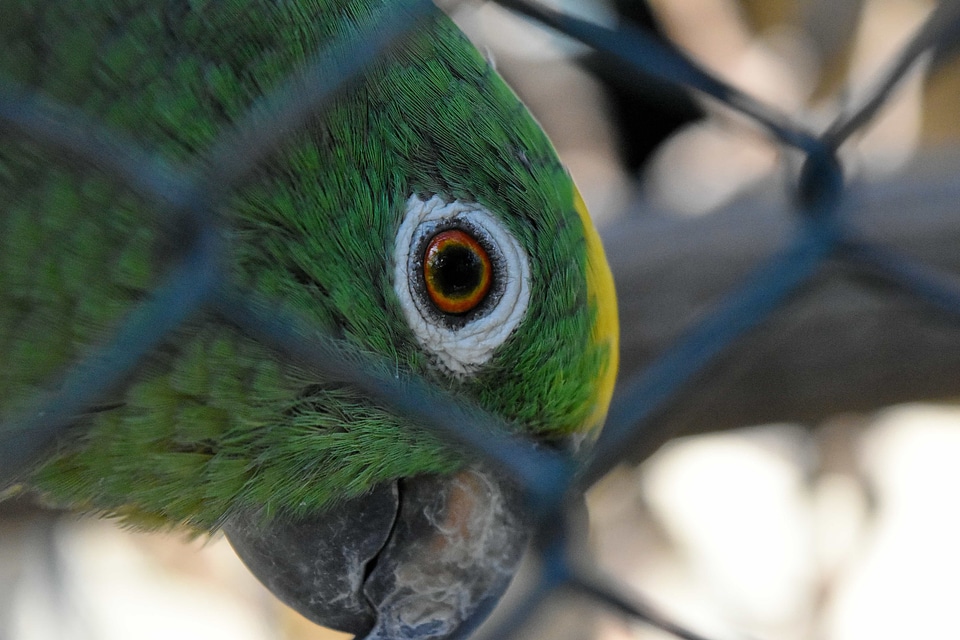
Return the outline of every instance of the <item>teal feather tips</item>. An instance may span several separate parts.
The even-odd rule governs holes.
[[[576,209],[574,187],[542,131],[498,76],[449,20],[437,14],[265,163],[222,211],[231,275],[327,333],[401,371],[420,375],[501,417],[522,433],[553,440],[578,432],[600,404],[597,385],[617,345],[595,339],[599,309],[588,288],[588,233]],[[435,438],[350,389],[311,375],[211,316],[201,315],[182,327],[145,361],[117,396],[81,418],[67,439],[32,472],[27,482],[58,503],[121,517],[130,524],[153,529],[177,525],[209,531],[237,508],[306,515],[393,478],[454,471],[464,461]],[[170,159],[187,160],[209,145],[321,45],[356,30],[390,3],[361,0],[187,2],[12,0],[4,13],[0,75],[76,107]],[[0,290],[0,341],[4,362],[2,416],[11,417],[71,363],[110,337],[133,306],[151,294],[178,248],[161,214],[104,177],[74,171],[51,153],[0,137],[0,197],[4,202]],[[412,198],[469,203],[493,217],[522,250],[529,267],[529,294],[521,319],[481,364],[455,376],[413,331],[396,290],[395,248],[398,231]],[[513,278],[502,265],[492,270],[494,279]],[[495,262],[498,248],[480,238]]]

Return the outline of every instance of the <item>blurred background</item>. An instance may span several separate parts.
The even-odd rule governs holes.
[[[616,469],[589,494],[591,561],[652,600],[676,620],[715,640],[749,637],[768,640],[960,637],[960,619],[953,612],[960,594],[960,520],[952,500],[960,483],[960,407],[911,404],[805,422],[754,425],[674,439],[640,464]],[[628,216],[707,217],[751,193],[783,189],[785,152],[742,118],[671,85],[631,75],[583,47],[486,3],[458,7],[454,17],[491,58],[544,125],[579,185],[602,231]],[[17,501],[0,503],[0,640],[203,638],[313,640],[350,637],[317,628],[277,603],[244,569],[225,542],[126,532],[106,522],[47,512]],[[604,24],[637,23],[673,41],[716,74],[818,130],[826,126],[845,101],[865,90],[932,9],[933,3],[917,0],[555,0],[545,3]],[[931,76],[922,63],[899,87],[876,120],[843,150],[849,179],[870,183],[894,179],[919,154],[956,144],[960,135],[960,65],[947,65]],[[617,640],[666,638],[665,634],[627,623],[591,604],[558,601],[522,637]],[[695,430],[711,432],[709,419]]]

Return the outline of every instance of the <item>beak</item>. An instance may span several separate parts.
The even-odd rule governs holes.
[[[370,640],[464,639],[486,618],[508,586],[530,537],[531,526],[523,517],[520,491],[488,469],[474,465],[452,476],[426,476],[409,478],[375,488],[371,493],[332,505],[327,511],[299,520],[276,518],[265,523],[253,513],[235,515],[223,526],[229,541],[249,569],[282,601],[316,623]]]

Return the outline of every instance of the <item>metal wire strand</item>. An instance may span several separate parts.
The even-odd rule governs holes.
[[[295,131],[300,130],[313,118],[317,117],[343,89],[359,79],[369,68],[412,33],[429,16],[438,12],[431,0],[406,0],[394,3],[355,34],[346,34],[330,45],[317,52],[279,87],[254,104],[233,131],[222,136],[199,163],[208,171],[204,187],[220,192],[231,191]]]
[[[956,275],[942,273],[925,264],[919,262],[891,250],[854,240],[841,244],[839,255],[849,264],[885,281],[901,290],[911,294],[940,310],[960,319],[960,280]]]
[[[661,630],[683,640],[717,640],[702,635],[676,623],[658,611],[641,597],[635,594],[629,595],[609,579],[597,576],[589,576],[584,573],[574,573],[569,582],[570,589],[614,610],[625,617],[632,618]]]
[[[38,145],[61,152],[65,158],[98,170],[122,183],[141,196],[175,207],[184,205],[179,198],[188,188],[189,181],[185,170],[171,165],[141,147],[125,136],[104,126],[78,109],[53,101],[32,90],[5,79],[0,79],[0,133],[16,135]]]
[[[757,269],[751,277],[723,300],[697,325],[689,331],[643,372],[620,387],[615,396],[606,425],[581,476],[581,486],[591,486],[643,442],[662,435],[653,431],[658,413],[698,373],[748,331],[759,324],[814,275],[822,263],[834,250],[837,240],[829,225],[805,225],[792,245]]]
[[[525,491],[535,512],[545,514],[560,510],[573,475],[573,460],[559,452],[535,447],[511,434],[509,425],[492,415],[445,393],[413,375],[395,371],[393,366],[324,336],[290,316],[284,315],[252,293],[222,288],[216,298],[215,307],[224,320],[235,325],[249,335],[275,347],[286,357],[328,378],[349,384],[469,453],[483,457],[514,479]]]
[[[838,116],[821,138],[829,148],[836,149],[852,135],[868,124],[887,102],[891,94],[924,53],[939,50],[939,62],[942,63],[955,53],[955,46],[949,46],[957,41],[957,37],[960,32],[960,5],[952,0],[948,0],[938,5],[907,45],[901,50],[889,68],[879,79],[872,91],[868,92],[858,105],[851,106]]]
[[[203,234],[183,261],[175,266],[149,299],[131,313],[109,343],[67,369],[56,393],[48,397],[39,397],[32,408],[5,424],[0,424],[0,488],[8,486],[63,434],[65,430],[92,405],[123,381],[142,359],[155,349],[166,337],[199,309],[208,300],[220,278],[214,244],[218,242],[215,232],[208,232]]]
[[[569,36],[595,49],[612,55],[637,69],[668,82],[696,90],[745,115],[766,129],[783,143],[809,153],[819,153],[822,143],[815,135],[783,113],[709,73],[689,57],[674,47],[668,45],[639,28],[626,24],[613,29],[583,20],[526,0],[493,0],[498,4]]]
[[[568,566],[565,554],[579,545],[567,543],[565,519],[550,518],[563,512],[575,476],[574,460],[567,455],[534,446],[511,433],[510,425],[436,389],[423,380],[394,372],[389,365],[353,351],[295,318],[279,314],[252,292],[238,289],[219,271],[220,239],[211,212],[292,133],[319,116],[337,92],[352,83],[437,9],[427,0],[394,3],[372,23],[317,53],[281,86],[258,102],[231,132],[225,134],[190,168],[172,166],[78,111],[6,82],[0,83],[0,127],[99,169],[142,195],[198,222],[186,260],[170,267],[166,280],[141,307],[134,311],[105,347],[67,370],[56,395],[42,399],[20,419],[0,426],[0,486],[30,465],[76,416],[122,380],[139,362],[197,310],[207,307],[251,336],[273,346],[289,358],[352,385],[454,444],[495,464],[523,486],[542,533],[553,528],[555,544],[539,548],[543,566],[538,580],[496,633],[508,638],[558,589],[575,591],[634,619],[646,621],[685,640],[705,640],[702,636],[675,624],[604,577]],[[901,79],[925,51],[934,50],[943,58],[954,50],[960,28],[960,9],[956,3],[942,3],[863,102],[841,115],[823,136],[817,136],[784,114],[711,75],[683,53],[630,26],[609,29],[524,0],[496,0],[501,5],[621,59],[625,65],[700,92],[748,116],[784,144],[802,150],[807,161],[798,186],[797,229],[791,245],[757,269],[640,376],[621,387],[612,406],[607,427],[577,481],[580,490],[591,485],[639,445],[657,436],[657,414],[711,362],[764,320],[810,280],[826,258],[835,258],[871,271],[960,318],[960,289],[953,280],[921,264],[851,237],[838,220],[844,185],[834,150],[875,116]]]

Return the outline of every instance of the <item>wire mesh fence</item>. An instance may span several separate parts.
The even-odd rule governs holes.
[[[960,319],[960,289],[935,269],[868,240],[841,217],[846,191],[840,148],[875,117],[900,82],[927,53],[936,65],[948,61],[960,36],[960,4],[941,2],[868,93],[847,106],[827,127],[817,131],[719,79],[676,48],[627,23],[608,28],[525,0],[496,0],[498,4],[617,58],[626,73],[631,70],[688,88],[748,118],[780,145],[795,150],[801,159],[793,189],[795,225],[788,246],[760,264],[650,366],[631,379],[620,382],[603,433],[585,460],[530,445],[510,435],[506,425],[415,377],[384,375],[378,363],[332,339],[306,339],[301,319],[264,313],[270,304],[231,280],[221,267],[222,235],[215,213],[239,184],[295,130],[320,115],[341,89],[363,74],[368,65],[414,30],[436,6],[429,0],[398,2],[359,37],[336,43],[318,53],[283,86],[262,98],[236,126],[194,163],[183,166],[149,153],[87,115],[8,82],[0,83],[0,127],[40,145],[59,151],[118,180],[138,194],[153,201],[185,231],[189,246],[158,288],[101,350],[70,368],[59,391],[0,427],[0,484],[14,477],[54,442],[75,416],[119,382],[196,310],[205,309],[309,369],[351,385],[511,476],[523,488],[527,509],[538,524],[533,546],[541,562],[536,581],[498,626],[484,632],[484,637],[505,639],[524,626],[556,591],[574,593],[629,618],[645,621],[680,638],[703,638],[665,618],[638,596],[579,560],[587,556],[569,524],[571,503],[618,464],[663,436],[659,415],[702,371],[768,318],[817,275],[827,261],[846,263]]]

